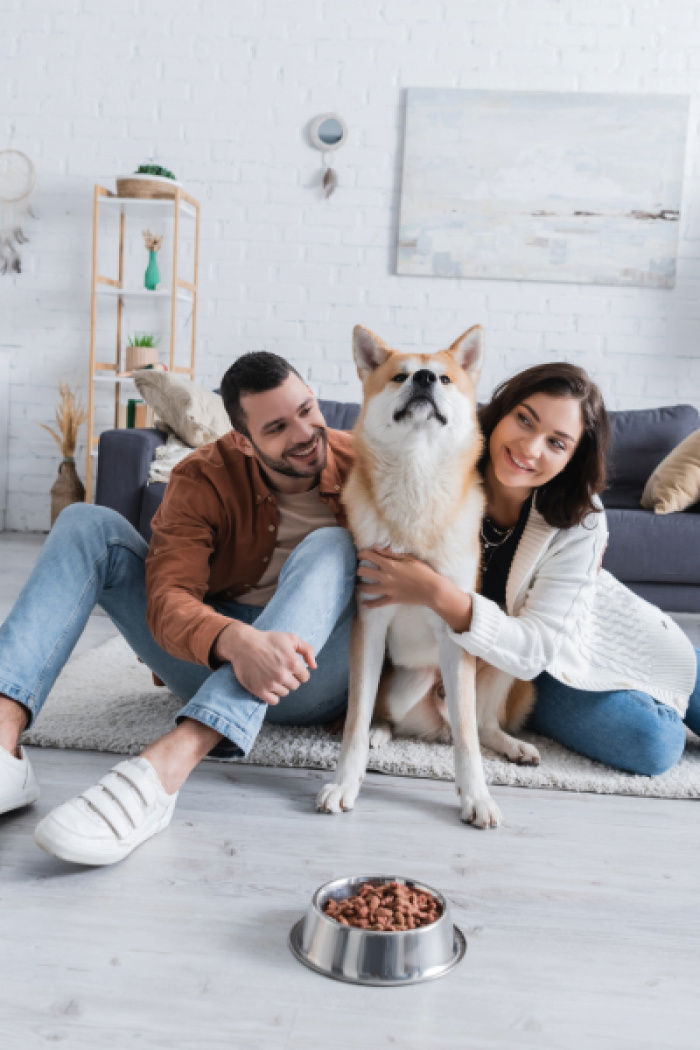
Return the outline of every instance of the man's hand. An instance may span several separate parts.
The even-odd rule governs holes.
[[[220,634],[214,647],[215,657],[223,662],[230,662],[238,681],[252,694],[270,705],[276,705],[280,699],[310,679],[309,669],[317,668],[313,647],[292,633],[257,630],[254,626],[234,621]]]

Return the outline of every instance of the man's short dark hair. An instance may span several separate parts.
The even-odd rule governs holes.
[[[233,428],[248,437],[250,437],[245,412],[240,403],[241,397],[250,394],[265,392],[277,388],[292,374],[302,378],[299,373],[290,363],[280,356],[270,352],[261,351],[245,354],[232,364],[223,376],[221,383],[221,396]]]

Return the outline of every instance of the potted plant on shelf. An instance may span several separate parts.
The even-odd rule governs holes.
[[[173,172],[166,168],[155,164],[141,164],[135,173],[116,179],[117,196],[134,198],[167,199],[175,197],[177,188],[182,188],[182,184],[177,179]]]
[[[138,369],[158,364],[158,345],[161,339],[153,333],[135,333],[128,336],[125,358],[126,372],[130,373]]]
[[[64,508],[72,503],[85,501],[85,489],[77,473],[74,459],[79,428],[88,419],[88,413],[84,405],[77,398],[77,392],[72,391],[67,383],[59,382],[59,390],[61,399],[55,411],[58,433],[51,427],[44,423],[39,424],[50,433],[63,453],[63,460],[59,466],[58,476],[51,489],[51,527],[55,522],[57,517]]]

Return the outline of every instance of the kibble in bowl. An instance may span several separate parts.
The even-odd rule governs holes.
[[[432,893],[394,881],[383,884],[363,883],[353,895],[340,900],[333,898],[328,899],[323,907],[324,914],[342,925],[382,932],[404,932],[433,924],[443,915],[443,905]]]
[[[364,875],[335,879],[318,888],[313,895],[304,918],[295,924],[290,934],[290,947],[296,958],[317,973],[338,980],[378,986],[398,986],[432,979],[445,975],[461,960],[466,948],[465,938],[453,923],[448,900],[436,889],[418,881],[396,876]]]

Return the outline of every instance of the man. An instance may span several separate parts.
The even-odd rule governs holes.
[[[97,865],[117,862],[170,823],[178,791],[191,771],[206,755],[237,756],[248,754],[265,718],[280,724],[311,724],[336,717],[345,709],[355,573],[355,552],[339,496],[353,459],[351,435],[327,429],[316,400],[293,366],[277,355],[262,352],[245,355],[230,367],[222,381],[222,398],[234,428],[225,437],[193,453],[174,469],[163,503],[154,517],[151,548],[121,515],[104,507],[76,505],[63,511],[47,540],[23,592],[0,631],[0,813],[34,802],[40,793],[19,736],[35,718],[97,603],[106,611],[137,655],[185,704],[172,731],[148,747],[141,757],[121,762],[95,786],[53,810],[38,824],[34,838],[46,851],[72,862]]]

